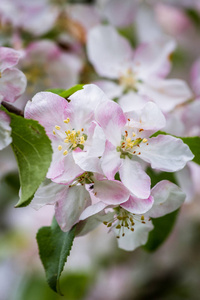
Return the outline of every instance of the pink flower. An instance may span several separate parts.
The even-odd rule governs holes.
[[[123,249],[127,251],[132,251],[138,247],[147,243],[148,237],[148,233],[153,229],[153,225],[151,221],[151,217],[156,218],[161,217],[174,211],[179,208],[184,201],[185,195],[178,186],[170,182],[165,180],[160,182],[153,188],[151,192],[151,196],[153,199],[153,206],[144,214],[134,213],[127,208],[125,210],[123,207],[126,203],[117,207],[108,206],[104,209],[95,215],[89,216],[89,218],[87,213],[88,208],[84,211],[80,217],[81,222],[78,225],[77,230],[79,235],[83,235],[92,230],[103,222],[108,228],[113,231],[117,238],[119,248]],[[142,199],[137,199],[138,203]]]
[[[26,85],[26,78],[24,74],[19,70],[18,69],[13,67],[14,66],[18,63],[20,56],[20,52],[17,51],[13,49],[5,47],[0,47],[0,104],[2,100],[3,101],[13,102],[25,91]]]
[[[101,170],[99,158],[103,154],[105,147],[105,136],[102,129],[96,122],[94,116],[95,108],[103,101],[108,101],[105,95],[96,85],[85,85],[83,89],[75,93],[69,97],[70,102],[59,96],[49,92],[42,92],[35,95],[32,100],[28,102],[25,108],[25,117],[34,119],[39,121],[41,125],[45,128],[46,132],[52,143],[53,153],[52,162],[46,177],[49,178],[53,181],[59,183],[69,183],[86,171],[95,172],[102,172]]]
[[[170,61],[170,56],[175,48],[175,44],[174,40],[163,39],[140,45],[134,52],[128,41],[124,37],[120,36],[112,26],[97,26],[90,31],[88,36],[87,51],[90,62],[94,65],[96,72],[101,76],[113,80],[117,80],[118,83],[104,81],[100,83],[103,90],[113,97],[121,97],[124,92],[126,92],[128,97],[133,98],[133,93],[136,93],[140,96],[144,96],[149,100],[156,102],[163,112],[170,111],[177,105],[183,103],[189,99],[192,94],[188,86],[184,81],[176,79],[164,79],[169,73],[171,64]]]
[[[152,134],[165,126],[165,120],[164,116],[156,105],[151,102],[147,103],[141,110],[133,111],[124,114],[119,105],[112,101],[102,103],[97,109],[96,114],[96,119],[104,131],[107,139],[105,151],[101,159],[101,166],[104,173],[109,180],[112,180],[117,172],[119,172],[120,178],[123,183],[131,192],[135,196],[146,200],[150,194],[150,179],[141,166],[141,160],[151,164],[151,167],[163,171],[174,172],[183,168],[187,162],[193,159],[193,155],[187,145],[183,143],[181,139],[166,135],[159,135],[156,137],[150,137]]]

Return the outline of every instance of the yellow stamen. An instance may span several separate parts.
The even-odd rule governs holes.
[[[58,147],[59,152],[60,151],[62,150],[62,146],[60,144]]]
[[[64,142],[64,143],[68,143],[69,141],[69,139],[65,139]]]
[[[133,132],[132,135],[134,138],[136,136],[135,132]]]
[[[131,138],[126,138],[126,142],[129,143],[131,142]]]
[[[145,143],[149,140],[145,138],[144,138],[142,142]]]
[[[68,151],[66,149],[63,153],[63,155],[67,155],[68,153]]]
[[[62,122],[64,122],[64,123],[68,124],[70,122],[70,118],[68,118]]]
[[[55,129],[60,130],[62,128],[60,126],[56,125],[55,124]]]
[[[56,133],[54,129],[53,132],[54,136]]]

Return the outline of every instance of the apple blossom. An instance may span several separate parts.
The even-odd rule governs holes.
[[[21,55],[20,52],[10,48],[4,47],[0,47],[0,104],[2,101],[13,102],[25,91],[26,85],[26,77],[21,71],[14,67],[18,62]]]
[[[97,106],[99,104],[103,101],[108,101],[106,96],[96,85],[85,85],[82,90],[78,91],[69,97],[70,102],[59,96],[49,92],[42,92],[35,95],[32,100],[28,102],[25,108],[25,117],[37,120],[44,126],[46,132],[52,143],[53,151],[53,157],[51,165],[48,172],[47,177],[58,183],[70,183],[78,176],[86,171],[97,172],[102,172],[101,170],[99,158],[103,154],[105,147],[105,136],[102,129],[95,120],[94,113]]]
[[[112,83],[107,91],[108,83],[105,85],[105,89],[103,88],[105,81],[101,82],[101,88],[106,92],[110,92],[115,93],[115,97],[120,97],[123,93],[132,91],[136,93],[140,96],[145,96],[150,100],[156,102],[163,111],[170,111],[177,105],[183,103],[191,98],[192,94],[188,86],[184,81],[177,79],[164,79],[170,70],[170,56],[175,48],[175,44],[174,40],[162,39],[157,40],[150,43],[142,44],[133,52],[128,40],[118,34],[114,27],[101,25],[94,28],[89,32],[88,36],[87,51],[89,59],[95,68],[96,72],[101,76],[113,80],[117,80],[119,83]],[[129,97],[132,98],[132,92]],[[111,91],[115,89],[117,91]]]
[[[185,195],[179,187],[169,181],[163,180],[154,187],[151,192],[151,196],[154,200],[153,205],[145,214],[139,214],[129,210],[128,207],[125,210],[121,205],[117,207],[108,206],[103,210],[96,214],[88,217],[88,215],[85,211],[87,212],[88,208],[84,211],[80,217],[81,222],[77,225],[77,231],[78,235],[83,235],[92,230],[96,227],[102,223],[104,223],[109,229],[113,231],[117,238],[119,248],[121,248],[127,251],[132,251],[138,247],[147,243],[148,238],[148,234],[153,228],[151,218],[156,218],[161,217],[174,211],[181,206],[185,199]],[[141,199],[137,199],[138,203]]]
[[[151,164],[151,167],[162,171],[173,172],[182,169],[188,161],[192,160],[194,156],[187,145],[182,142],[182,140],[166,135],[159,135],[156,137],[151,137],[152,134],[165,126],[165,117],[156,105],[152,102],[147,103],[141,110],[133,111],[124,114],[119,105],[112,101],[108,101],[101,104],[96,111],[96,119],[104,131],[107,139],[105,151],[101,160],[101,166],[103,171],[107,178],[112,180],[118,171],[121,179],[121,180],[126,187],[137,197],[145,199],[149,197],[150,193],[150,179],[142,168],[140,159]]]

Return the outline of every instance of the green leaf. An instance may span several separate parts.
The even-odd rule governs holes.
[[[159,182],[163,180],[167,180],[173,182],[174,184],[178,184],[174,175],[174,173],[170,172],[155,171],[149,167],[148,167],[146,171],[146,172],[149,176],[151,179],[151,187],[153,187]]]
[[[148,251],[154,251],[159,247],[161,246],[168,236],[173,228],[174,225],[178,214],[179,210],[177,210],[173,212],[162,217],[158,218],[151,219],[154,226],[154,229],[149,233],[149,237],[147,242],[145,246],[142,248]]]
[[[47,281],[52,290],[60,294],[61,294],[59,283],[59,279],[63,270],[67,257],[69,256],[75,235],[75,226],[68,232],[63,232],[57,223],[54,217],[51,227],[44,227],[40,228],[37,234],[37,239],[39,250],[40,257],[44,267],[46,274]]]
[[[40,125],[37,121],[29,119],[25,119],[12,113],[8,113],[11,118],[11,122],[10,124],[12,131],[11,135],[13,140],[11,145],[17,160],[19,171],[20,182],[21,188],[21,196],[19,201],[16,206],[17,207],[25,206],[29,204],[39,186],[45,178],[47,172],[51,162],[52,156],[52,152],[51,143],[45,132],[44,128]]]
[[[169,134],[165,132],[159,131],[158,131],[151,136],[151,137],[155,137],[159,135],[159,134],[166,135],[170,135],[175,137],[178,138],[182,139],[183,142],[188,145],[190,149],[194,155],[193,161],[198,164],[200,164],[200,137],[197,136],[193,137],[179,137]]]
[[[67,99],[69,97],[77,91],[83,89],[84,84],[83,86],[83,84],[78,84],[73,87],[67,90],[61,89],[52,89],[48,90],[48,91],[56,94],[62,97]]]

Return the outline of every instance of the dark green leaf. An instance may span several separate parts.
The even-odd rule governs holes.
[[[48,91],[56,94],[62,97],[67,99],[69,97],[77,91],[83,89],[83,84],[79,84],[77,85],[76,85],[73,87],[67,90],[61,89],[52,89],[48,90]]]
[[[147,242],[145,246],[143,246],[144,249],[148,251],[155,251],[166,239],[172,230],[176,220],[179,210],[178,210],[159,218],[152,218],[152,222],[154,226],[154,229],[149,233],[149,237]]]
[[[59,279],[63,270],[67,257],[69,256],[75,235],[75,226],[68,232],[62,232],[54,217],[51,227],[44,227],[40,228],[37,234],[37,239],[39,250],[40,257],[44,267],[46,273],[47,281],[52,290],[60,294],[61,294],[59,283]]]
[[[163,180],[167,180],[172,182],[176,184],[177,184],[177,182],[175,178],[174,173],[158,171],[155,171],[149,167],[148,167],[146,171],[146,172],[149,176],[151,179],[151,187],[153,187],[159,182]]]
[[[21,190],[21,196],[19,201],[15,207],[25,206],[29,204],[39,186],[45,178],[47,172],[50,165],[52,156],[52,152],[51,143],[45,132],[44,128],[35,120],[25,119],[12,113],[8,113],[11,118],[11,124],[12,132],[11,134],[13,142],[11,144],[17,160],[19,171]]]

